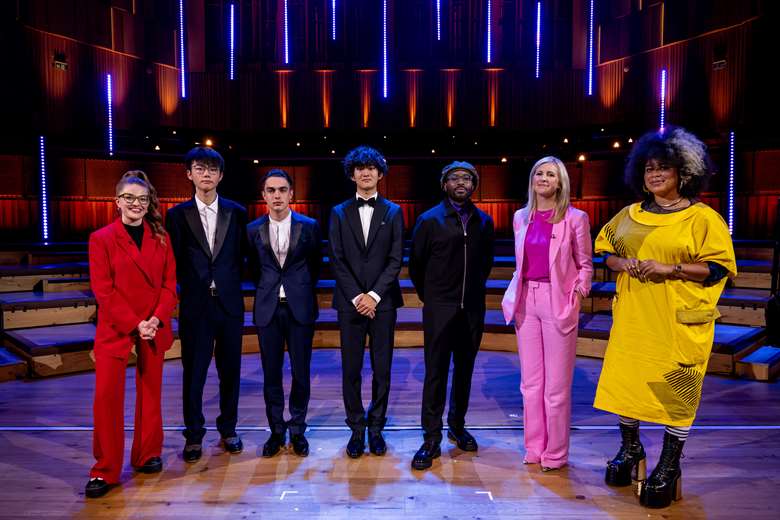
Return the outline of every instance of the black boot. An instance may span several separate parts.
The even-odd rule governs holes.
[[[664,438],[663,447],[658,465],[654,469],[649,479],[640,486],[640,502],[643,506],[651,508],[661,508],[669,506],[673,500],[678,500],[682,498],[681,489],[681,475],[680,462],[684,441],[666,432]]]
[[[621,423],[620,428],[622,440],[622,444],[617,454],[612,460],[607,463],[605,478],[606,484],[613,486],[627,486],[632,484],[632,481],[643,481],[646,477],[646,456],[644,448],[639,439],[639,428],[625,425]]]

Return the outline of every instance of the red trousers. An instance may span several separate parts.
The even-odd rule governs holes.
[[[98,345],[95,351],[95,366],[96,382],[93,412],[94,419],[93,451],[96,462],[90,472],[90,478],[100,477],[110,484],[118,484],[123,464],[125,434],[124,429],[124,413],[125,379],[128,360],[102,353]],[[147,341],[138,340],[136,344],[137,361],[136,370],[136,392],[135,425],[131,455],[131,465],[141,467],[149,458],[161,456],[163,437],[161,410],[161,389],[164,352],[156,352]]]

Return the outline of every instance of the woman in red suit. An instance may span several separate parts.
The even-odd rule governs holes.
[[[111,486],[118,483],[123,463],[125,374],[131,349],[135,347],[137,359],[135,428],[130,462],[139,471],[149,473],[159,472],[162,468],[161,453],[163,438],[161,411],[161,389],[164,354],[172,345],[171,315],[177,303],[174,255],[162,223],[156,191],[142,171],[129,171],[123,175],[116,187],[116,202],[121,218],[91,234],[89,242],[89,263],[91,287],[98,303],[98,317],[94,348],[96,381],[94,404],[94,426],[93,449],[96,461],[85,489],[86,496],[92,498],[103,496]]]

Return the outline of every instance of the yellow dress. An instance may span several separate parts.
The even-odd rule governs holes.
[[[700,401],[702,385],[713,342],[715,321],[720,315],[716,306],[726,282],[726,277],[711,285],[690,281],[668,280],[658,283],[640,281],[621,271],[618,276],[613,304],[613,324],[593,407],[631,418],[680,427],[692,425]],[[595,241],[595,252],[615,254],[624,258],[651,259],[667,264],[715,262],[727,269],[729,278],[736,276],[736,264],[732,241],[723,218],[709,206],[699,202],[675,213],[658,214],[645,211],[637,203],[624,208],[603,227]]]

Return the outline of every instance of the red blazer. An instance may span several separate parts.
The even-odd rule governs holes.
[[[161,323],[154,340],[149,341],[153,349],[167,351],[173,343],[171,316],[177,303],[175,262],[170,240],[166,234],[166,246],[162,245],[147,222],[143,223],[144,233],[140,252],[119,218],[112,223],[92,233],[89,240],[89,266],[91,287],[98,304],[98,320],[94,348],[118,357],[127,358],[138,337],[136,329],[139,322],[156,315]]]

